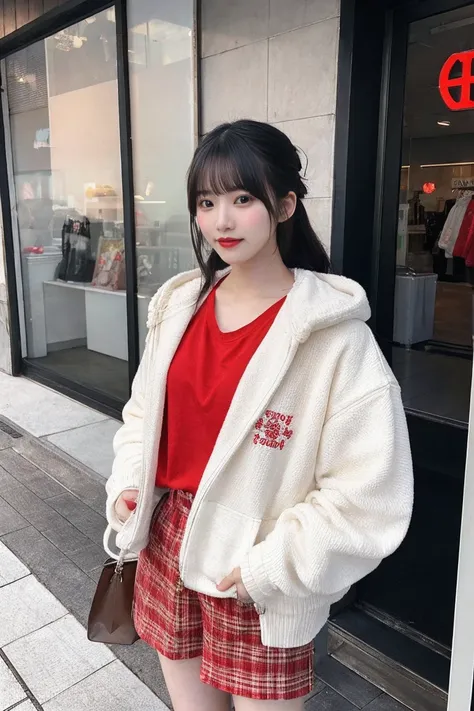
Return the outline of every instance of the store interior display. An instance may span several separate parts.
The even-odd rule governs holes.
[[[94,268],[94,261],[92,255],[91,244],[90,221],[85,217],[82,221],[77,219],[67,218],[63,225],[62,234],[62,259],[58,266],[57,278],[63,281],[86,283],[91,281]]]
[[[75,389],[85,386],[107,394],[125,401],[128,390],[130,327],[127,297],[125,244],[130,244],[124,229],[116,44],[117,30],[115,11],[110,7],[9,55],[5,61],[6,97],[16,195],[11,210],[18,226],[24,317],[23,357],[44,367],[45,377],[70,379]],[[130,106],[132,114],[136,240],[138,348],[144,352],[148,304],[156,291],[168,278],[194,267],[186,200],[185,174],[194,149],[195,131],[193,106],[195,101],[194,62],[194,7],[192,2],[151,4],[137,0],[128,7]],[[166,96],[166,102],[156,102],[156,96]]]
[[[124,237],[112,234],[108,229],[104,235],[100,237],[95,267],[92,279],[92,286],[114,291],[125,290],[126,285],[125,274],[125,250]]]
[[[433,33],[429,24],[421,22],[411,26],[406,79],[396,258],[395,315],[393,337],[394,350],[393,363],[395,373],[401,382],[405,405],[412,410],[462,422],[468,422],[474,325],[474,111],[451,111],[444,102],[439,86],[439,77],[443,66],[453,54],[472,45],[472,25],[452,26],[447,32]]]

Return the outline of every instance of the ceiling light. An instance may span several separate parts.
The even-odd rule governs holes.
[[[420,166],[420,168],[441,167],[446,167],[463,166],[474,165],[474,162],[455,162],[451,163],[445,163],[425,164]]]
[[[441,121],[437,121],[437,123],[439,126],[448,127],[451,125],[451,122],[447,120],[443,120]]]

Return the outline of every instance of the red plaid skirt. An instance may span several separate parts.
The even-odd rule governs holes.
[[[261,642],[259,617],[252,604],[245,604],[234,598],[215,598],[186,589],[181,580],[179,570],[179,554],[187,519],[192,503],[192,495],[181,491],[172,491],[159,505],[153,519],[148,547],[140,554],[135,582],[134,619],[137,632],[141,638],[166,658],[180,660],[203,656],[200,677],[203,682],[236,696],[262,700],[281,700],[298,698],[310,693],[313,681],[313,643],[290,649],[264,647]]]

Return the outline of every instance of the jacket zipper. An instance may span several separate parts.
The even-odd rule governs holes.
[[[134,512],[135,516],[135,523],[130,537],[130,541],[134,540],[141,512],[143,496],[143,489],[148,477],[148,473],[145,468],[144,464],[145,460],[145,450],[142,456],[142,472],[140,480],[139,491],[136,508]],[[172,314],[169,314],[168,318],[174,316],[189,307],[192,303],[192,300],[180,305]],[[156,377],[154,372],[150,370],[152,365],[148,362],[147,383],[150,376],[150,371],[153,372],[153,381],[149,383],[149,387],[147,389],[151,392],[153,392],[155,383],[154,378]],[[155,436],[152,455],[152,460],[156,465],[158,457],[158,448],[156,444],[156,438]],[[154,336],[159,328],[164,320],[167,320],[164,317],[165,311],[163,311],[163,317],[154,327]]]
[[[227,463],[235,448],[239,447],[243,441],[247,433],[247,427],[245,427],[242,435],[232,450],[228,450],[221,463],[207,483],[205,489],[202,490],[198,502],[195,498],[189,514],[186,531],[182,542],[179,561],[179,570],[181,579],[184,579],[185,562],[189,546],[189,542],[197,513],[199,510],[209,490]],[[255,420],[273,388],[273,384],[253,412],[252,416],[249,421],[251,422]],[[292,348],[290,347],[286,358],[275,380],[278,380],[281,372],[286,372],[287,366]]]
[[[137,499],[137,505],[135,511],[135,522],[132,533],[130,537],[130,541],[134,540],[139,521],[139,514],[141,514],[141,506],[143,498],[143,484],[147,482],[148,474],[143,464],[145,461],[145,452],[143,452],[142,459],[142,474],[140,480],[139,493]],[[168,315],[168,319],[191,306],[194,300],[189,300],[179,305],[174,312]],[[154,336],[161,325],[161,324],[165,319],[166,309],[160,309],[160,308],[157,302],[156,307],[158,312],[161,310],[162,317],[154,327]],[[158,456],[158,447],[156,447],[156,437],[154,443],[153,460],[156,464]],[[149,390],[153,393],[153,389],[151,386],[154,382],[150,384]],[[129,550],[124,548],[123,552],[124,554]],[[148,382],[149,372],[147,372],[147,380]],[[204,299],[201,299],[200,303],[202,303]],[[150,369],[150,363],[148,365]]]

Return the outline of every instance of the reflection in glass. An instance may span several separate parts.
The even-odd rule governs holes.
[[[134,161],[135,213],[137,238],[138,306],[141,350],[146,336],[146,315],[150,298],[167,279],[194,266],[189,229],[189,220],[186,201],[185,178],[194,147],[193,12],[193,0],[166,1],[157,3],[152,0],[130,0],[128,4],[129,38],[129,57]]]
[[[106,10],[10,56],[6,61],[7,86],[16,199],[13,209],[18,226],[21,255],[28,357],[64,378],[123,400],[128,394],[128,366],[123,217],[118,110],[115,18],[113,10]]]

